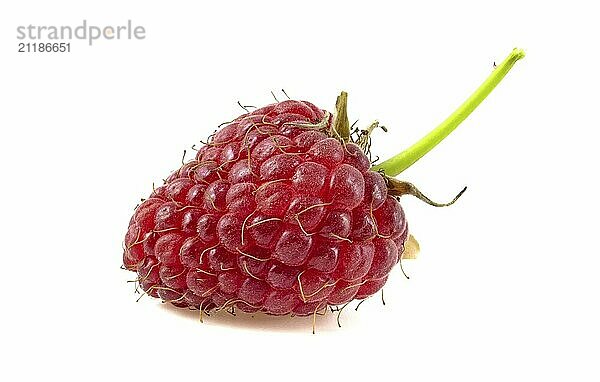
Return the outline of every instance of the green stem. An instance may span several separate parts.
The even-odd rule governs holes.
[[[471,113],[487,96],[505,76],[516,62],[526,55],[523,50],[515,48],[503,62],[495,68],[491,74],[469,98],[455,111],[438,126],[409,148],[397,155],[371,168],[372,171],[384,170],[388,176],[396,176],[409,167],[426,154],[445,138],[463,121],[468,117]]]

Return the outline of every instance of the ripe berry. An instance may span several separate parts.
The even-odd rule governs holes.
[[[231,304],[272,314],[312,314],[315,308],[351,301],[364,284],[386,277],[398,259],[398,249],[391,238],[399,238],[406,228],[401,206],[395,198],[387,195],[383,175],[368,170],[369,160],[359,146],[331,137],[331,115],[307,102],[288,100],[241,116],[216,134],[213,141],[198,151],[197,157],[169,176],[162,193],[145,200],[136,210],[125,239],[124,265],[137,273],[144,291],[180,305],[200,308],[200,304],[220,308]],[[366,215],[374,219],[374,228],[368,236],[352,230],[353,220],[362,221]],[[341,291],[336,289],[337,284],[346,286]],[[387,240],[384,245],[375,245],[380,240]],[[370,295],[380,289],[372,287]],[[327,299],[335,291],[334,300]],[[151,238],[152,245],[144,245]],[[378,231],[377,226],[386,227]]]
[[[138,275],[137,281],[145,293],[178,306],[207,310],[234,307],[246,312],[259,311],[274,315],[308,315],[331,305],[339,305],[370,296],[382,288],[395,264],[399,262],[408,234],[406,217],[397,197],[408,193],[436,206],[411,184],[390,178],[410,165],[434,146],[459,124],[499,81],[523,52],[515,51],[491,76],[481,89],[462,106],[463,113],[456,113],[414,147],[372,169],[365,151],[369,145],[369,134],[377,124],[351,137],[346,112],[346,96],[343,92],[336,106],[336,118],[309,102],[289,100],[270,105],[240,116],[217,132],[208,143],[199,149],[195,158],[177,169],[136,208],[125,235],[124,266]]]

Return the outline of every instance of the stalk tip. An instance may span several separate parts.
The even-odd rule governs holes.
[[[524,50],[519,48],[517,48],[515,47],[512,52],[513,57],[517,60],[524,58],[525,56],[526,55]]]

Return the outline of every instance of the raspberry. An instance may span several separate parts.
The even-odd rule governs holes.
[[[363,298],[378,291],[400,255],[394,239],[400,238],[400,247],[407,236],[401,237],[406,228],[405,218],[398,200],[388,195],[384,176],[369,170],[369,161],[361,148],[353,143],[343,144],[331,135],[331,114],[307,102],[287,100],[241,116],[215,134],[214,139],[198,151],[196,158],[171,174],[162,188],[139,206],[133,216],[125,240],[124,264],[128,269],[138,272],[141,287],[147,293],[178,305],[197,308],[211,306],[221,308],[231,305],[244,310],[262,311],[274,315],[290,314],[308,315],[318,308],[350,302],[358,293]],[[372,219],[373,229],[368,232],[353,227],[362,226],[365,219]]]
[[[370,145],[369,135],[378,123],[352,137],[346,111],[346,93],[342,93],[336,104],[336,118],[309,102],[289,100],[266,106],[241,116],[217,131],[209,142],[199,149],[195,158],[177,169],[136,208],[125,236],[123,262],[126,269],[137,272],[137,281],[145,293],[177,306],[208,310],[235,307],[245,312],[263,312],[274,315],[310,315],[328,306],[345,304],[355,299],[364,299],[380,290],[386,282],[392,269],[399,261],[408,237],[407,220],[397,197],[410,194],[432,205],[441,206],[453,204],[464,190],[449,204],[433,203],[411,184],[391,178],[411,165],[448,135],[490,92],[524,53],[516,49],[462,106],[430,134],[404,152],[374,167],[364,153]]]

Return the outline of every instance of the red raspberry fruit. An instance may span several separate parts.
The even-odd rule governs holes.
[[[289,100],[266,106],[241,116],[218,131],[207,144],[200,148],[194,160],[185,163],[137,207],[126,232],[123,262],[126,269],[137,272],[139,285],[145,293],[177,306],[207,310],[234,307],[246,312],[259,311],[274,315],[308,315],[328,306],[344,304],[355,299],[363,299],[382,289],[394,265],[398,263],[408,235],[407,221],[397,196],[410,194],[436,206],[411,184],[391,178],[410,166],[458,126],[500,81],[517,60],[525,56],[521,50],[514,50],[464,104],[444,122],[411,148],[373,168],[364,151],[369,145],[369,135],[376,124],[354,136],[350,134],[346,112],[346,94],[342,93],[336,105],[336,117],[309,102]]]
[[[359,146],[333,137],[331,114],[305,101],[288,100],[267,106],[239,117],[216,133],[211,141],[200,149],[195,158],[170,175],[163,186],[156,189],[135,211],[126,234],[123,262],[126,268],[137,272],[140,285],[146,293],[178,306],[207,309],[234,306],[244,311],[260,311],[277,315],[293,313],[299,315],[312,314],[316,309],[364,298],[378,291],[397,262],[408,233],[404,212],[396,199],[388,193],[383,175],[369,170],[370,162]]]

